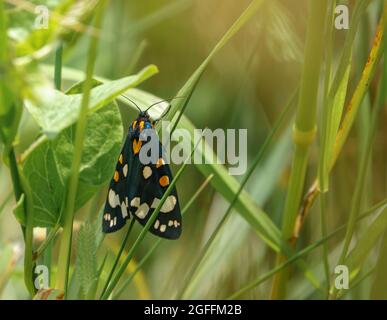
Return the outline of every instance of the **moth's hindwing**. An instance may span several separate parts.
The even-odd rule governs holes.
[[[144,226],[152,215],[155,210],[173,178],[169,165],[163,160],[163,147],[159,141],[159,157],[157,163],[145,165],[141,164],[137,154],[135,157],[135,164],[136,170],[132,170],[133,175],[132,177],[137,187],[130,202],[130,210],[134,217]],[[182,221],[179,203],[176,188],[173,188],[171,192],[162,206],[155,221],[148,231],[163,238],[176,239],[180,236],[182,228]]]
[[[126,219],[130,219],[129,204],[129,188],[128,179],[129,175],[130,155],[131,142],[129,138],[127,138],[118,159],[113,177],[109,186],[107,198],[104,209],[102,226],[102,230],[104,233],[108,233],[116,231],[120,229],[125,225]]]

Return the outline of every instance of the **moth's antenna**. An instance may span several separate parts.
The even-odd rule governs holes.
[[[147,111],[152,107],[155,105],[156,105],[163,102],[169,102],[175,99],[184,98],[186,97],[183,96],[179,96],[181,97],[174,97],[169,99],[161,100],[155,103],[154,103],[148,107],[145,111]]]
[[[136,106],[136,108],[140,111],[138,112],[142,112],[142,111],[136,103],[132,100],[126,96],[125,95],[121,95],[128,100],[134,105]]]

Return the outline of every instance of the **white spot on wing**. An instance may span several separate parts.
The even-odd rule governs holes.
[[[125,204],[123,201],[121,205],[121,209],[122,217],[124,218],[128,215],[127,208],[126,204]]]
[[[114,191],[115,190],[110,189],[109,192],[108,199],[109,205],[113,208],[114,208],[118,205],[120,204],[119,199],[118,193],[117,195]]]
[[[124,177],[126,177],[128,172],[128,164],[125,164],[124,168],[123,166],[123,171]]]
[[[146,180],[147,179],[152,175],[152,170],[149,166],[145,166],[143,169],[143,176]]]
[[[146,218],[144,217],[148,214],[149,208],[148,204],[144,203],[142,204],[138,207],[138,208],[135,213],[135,215],[141,219]]]
[[[160,212],[165,213],[167,213],[173,210],[175,206],[177,201],[175,196],[171,195],[169,196],[168,196],[166,200],[162,206]]]
[[[165,232],[166,228],[166,225],[164,224],[163,223],[160,227],[160,232]]]
[[[140,198],[138,197],[136,197],[132,199],[130,204],[133,208],[134,207],[138,208],[140,205]]]
[[[157,208],[158,205],[160,201],[160,199],[156,198],[155,197],[152,203],[151,208]]]
[[[154,222],[154,229],[158,229],[159,225],[160,225],[160,221],[159,220],[156,220],[155,224]]]
[[[169,228],[170,227],[173,226],[174,223],[173,220],[169,220],[168,223]]]

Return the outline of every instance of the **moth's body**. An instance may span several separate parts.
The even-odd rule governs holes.
[[[118,159],[115,171],[109,187],[103,218],[103,232],[108,233],[116,231],[122,228],[125,224],[127,219],[133,217],[144,226],[156,208],[168,186],[172,180],[172,174],[170,169],[163,159],[162,154],[162,147],[159,141],[159,156],[156,163],[142,164],[139,159],[139,154],[142,146],[149,142],[149,140],[141,141],[140,136],[144,129],[154,130],[154,123],[146,112],[140,112],[139,116],[131,125],[123,147]],[[176,190],[174,187],[162,206],[155,221],[148,231],[158,236],[170,239],[177,239],[181,233],[181,217],[179,203]]]

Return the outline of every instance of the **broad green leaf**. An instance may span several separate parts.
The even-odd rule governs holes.
[[[55,140],[44,140],[25,156],[23,171],[31,187],[34,216],[34,226],[51,227],[55,226],[59,219],[65,203],[64,195],[67,187],[74,149],[75,125],[73,125],[59,134]],[[110,104],[89,115],[87,126],[81,165],[76,206],[77,210],[104,184],[110,180],[121,145],[123,132],[122,124],[119,110],[115,103]]]
[[[36,90],[34,101],[30,100],[26,101],[26,106],[28,110],[49,138],[54,138],[62,130],[74,123],[77,119],[80,108],[82,93],[68,95],[56,90],[44,87]],[[97,110],[111,102],[117,97],[129,89],[136,86],[158,72],[157,66],[151,65],[142,70],[137,74],[106,83],[93,88],[91,92],[89,108],[92,113]]]

